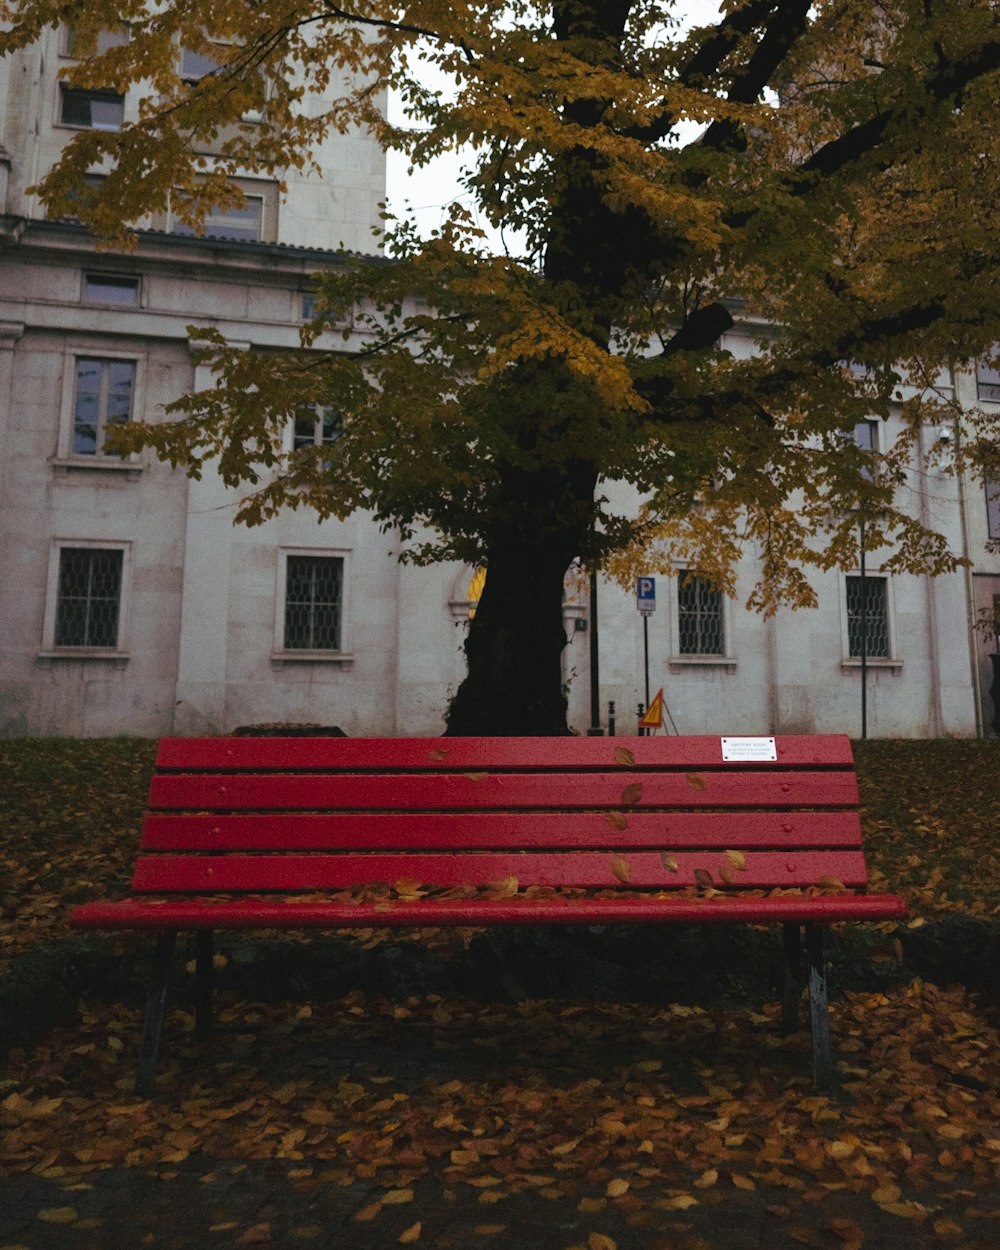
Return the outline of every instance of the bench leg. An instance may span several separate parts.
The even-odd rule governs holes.
[[[784,965],[782,1015],[782,1029],[784,1033],[794,1032],[798,1027],[800,1002],[805,979],[804,974],[801,938],[801,925],[795,922],[787,922],[783,925]]]
[[[809,982],[809,998],[814,1077],[815,1085],[820,1092],[827,1092],[831,1089],[833,1077],[832,1051],[829,1024],[827,979],[823,945],[823,929],[821,925],[805,924],[805,940]]]
[[[213,930],[197,930],[196,935],[196,964],[195,983],[196,1015],[195,1033],[200,1038],[206,1037],[212,1032],[213,1023]]]
[[[176,931],[165,931],[158,937],[154,958],[153,971],[148,993],[144,1027],[134,1092],[142,1096],[148,1096],[152,1090],[166,1004],[171,969],[177,936]]]

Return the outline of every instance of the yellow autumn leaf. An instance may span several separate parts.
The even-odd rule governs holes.
[[[872,1196],[875,1201],[882,1205],[898,1201],[901,1195],[901,1190],[899,1186],[891,1182],[885,1182],[879,1186],[873,1191]]]
[[[713,1168],[704,1171],[698,1179],[694,1182],[694,1186],[700,1188],[707,1188],[715,1185],[718,1179],[718,1170]]]
[[[604,1210],[608,1204],[606,1198],[594,1198],[586,1197],[581,1199],[577,1205],[578,1212],[587,1213],[595,1213]]]
[[[398,1238],[399,1243],[404,1244],[411,1244],[419,1240],[422,1228],[422,1223],[419,1220],[406,1229]]]
[[[730,865],[737,870],[741,871],[746,869],[747,863],[746,857],[743,852],[736,850],[726,850],[725,855]]]
[[[624,884],[628,884],[631,879],[631,868],[628,860],[620,856],[615,856],[612,861],[612,873],[618,880]]]
[[[617,1243],[610,1237],[601,1233],[593,1232],[589,1234],[587,1244],[589,1250],[617,1250]]]
[[[828,1144],[827,1151],[832,1158],[837,1159],[844,1159],[848,1158],[855,1152],[856,1146],[854,1143],[838,1139]]]
[[[552,1147],[551,1153],[562,1156],[571,1153],[579,1144],[582,1138],[575,1138]]]
[[[450,1156],[452,1163],[461,1166],[472,1163],[476,1163],[480,1161],[480,1155],[474,1151],[470,1150],[456,1150],[451,1151]]]
[[[486,888],[491,897],[495,900],[511,897],[518,893],[519,883],[517,876],[509,876],[486,884]]]
[[[741,1190],[752,1191],[757,1188],[753,1180],[742,1174],[732,1173],[732,1181],[734,1185]]]
[[[666,1209],[675,1210],[686,1210],[695,1205],[699,1205],[698,1200],[690,1194],[680,1194],[667,1199],[663,1204]]]
[[[624,815],[619,812],[612,811],[605,813],[604,819],[613,829],[619,832],[624,832],[628,827],[628,822]]]
[[[37,1219],[47,1223],[58,1224],[68,1224],[76,1222],[78,1216],[76,1210],[71,1207],[42,1208],[37,1214]]]
[[[665,852],[661,852],[660,859],[662,864],[670,873],[676,873],[680,870],[678,862],[674,856]]]
[[[407,1203],[413,1200],[413,1191],[411,1188],[391,1189],[384,1195],[382,1201],[384,1205],[399,1205]]]
[[[353,1214],[352,1219],[358,1222],[369,1222],[375,1218],[382,1209],[383,1202],[379,1201],[368,1205]]]
[[[630,1189],[630,1182],[622,1178],[614,1178],[607,1183],[606,1193],[610,1197],[615,1198],[623,1196]]]
[[[634,767],[636,763],[635,757],[633,753],[630,749],[620,746],[615,748],[614,755],[615,762],[623,766],[630,767]]]
[[[731,868],[726,864],[722,864],[718,870],[720,879],[727,885],[735,885],[735,877]]]
[[[964,1235],[964,1229],[959,1225],[953,1221],[946,1219],[940,1219],[934,1222],[933,1227],[936,1234],[943,1239],[953,1239]]]

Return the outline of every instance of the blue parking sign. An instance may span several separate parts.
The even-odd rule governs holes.
[[[656,608],[655,595],[655,577],[639,577],[636,583],[636,597],[637,607],[640,613],[647,615],[654,613]]]

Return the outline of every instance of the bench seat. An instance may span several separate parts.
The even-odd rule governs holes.
[[[848,738],[819,735],[759,739],[681,738],[165,739],[161,743],[129,899],[83,903],[69,917],[77,928],[154,931],[159,937],[136,1089],[151,1090],[176,935],[187,930],[197,933],[198,1027],[206,1029],[211,1015],[211,931],[421,928],[446,926],[748,923],[783,925],[789,977],[785,1003],[786,1025],[794,1024],[803,983],[808,985],[816,1080],[827,1087],[832,1077],[822,927],[839,921],[901,921],[906,903],[894,894],[867,894],[856,781]]]

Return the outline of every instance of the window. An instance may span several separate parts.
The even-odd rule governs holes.
[[[85,273],[83,280],[83,300],[123,306],[137,306],[139,302],[139,278],[111,274]]]
[[[192,88],[196,87],[201,79],[217,72],[225,66],[225,55],[223,45],[215,45],[219,47],[219,58],[206,53],[182,47],[181,52],[180,75],[183,81]],[[234,76],[234,81],[244,85],[256,87],[256,94],[263,100],[264,92],[263,88],[264,80],[257,69],[245,66],[236,71],[227,71]],[[247,123],[261,122],[263,116],[263,108],[253,107],[241,114],[241,121]]]
[[[990,539],[1000,539],[1000,483],[986,479],[985,485],[988,535]]]
[[[116,649],[118,645],[120,612],[123,578],[124,552],[121,548],[97,548],[64,546],[59,549],[58,576],[53,643],[55,647]]]
[[[244,206],[227,208],[213,207],[205,217],[202,229],[203,235],[217,239],[241,241],[260,241],[263,236],[263,198],[249,196]],[[174,219],[170,233],[193,238],[197,233],[194,228],[179,219]]]
[[[286,555],[283,642],[285,650],[341,651],[342,629],[343,576],[344,560],[338,556],[290,554]]]
[[[866,641],[865,652],[866,658],[889,659],[891,654],[890,647],[887,578],[877,576],[864,578],[864,595],[862,595],[862,577],[849,575],[846,579],[846,604],[848,647],[848,657],[860,658],[862,654],[862,642]]]
[[[120,26],[102,29],[97,33],[96,41],[84,51],[84,38],[77,28],[70,25],[65,28],[63,55],[76,58],[86,55],[103,54],[111,48],[128,43],[130,36],[128,26]]]
[[[329,405],[317,405],[305,411],[295,419],[293,433],[293,449],[298,450],[303,447],[318,446],[333,443],[340,437],[342,430],[340,414]]]
[[[60,109],[59,120],[64,125],[76,127],[112,131],[120,130],[124,120],[124,97],[112,91],[77,88],[60,83]]]
[[[981,362],[977,364],[977,391],[979,399],[994,402],[1000,402],[1000,369]]]
[[[100,456],[113,453],[105,452],[106,433],[113,425],[131,419],[136,375],[135,361],[78,357],[75,361],[75,378],[71,451],[74,456]]]
[[[686,570],[680,570],[677,584],[678,606],[679,654],[684,655],[724,656],[725,652],[724,609],[722,592],[706,579],[691,574]]]
[[[879,449],[878,427],[879,423],[875,420],[863,420],[855,424],[853,437],[855,445],[864,452],[870,453],[872,464],[862,467],[861,476],[865,481],[874,482],[877,474],[874,462]]]

